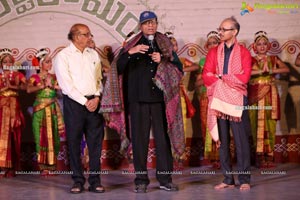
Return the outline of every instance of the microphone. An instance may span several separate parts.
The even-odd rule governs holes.
[[[148,40],[153,51],[154,53],[156,51],[154,45],[153,46],[154,35],[149,35],[148,38]]]

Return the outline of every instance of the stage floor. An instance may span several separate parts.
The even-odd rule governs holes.
[[[181,171],[177,171],[173,176],[173,182],[179,185],[180,190],[177,192],[171,192],[163,191],[158,189],[158,183],[155,177],[155,170],[149,169],[149,175],[151,182],[148,188],[148,193],[142,194],[137,194],[133,192],[134,185],[133,184],[134,175],[128,174],[124,171],[120,170],[108,171],[103,171],[102,178],[102,185],[106,188],[106,192],[101,194],[93,193],[87,191],[88,183],[84,184],[86,189],[82,194],[70,194],[69,189],[72,184],[71,175],[61,175],[46,177],[42,177],[39,175],[34,175],[20,174],[13,178],[0,178],[0,199],[33,199],[51,200],[64,199],[83,199],[128,200],[166,200],[177,199],[186,200],[209,199],[252,199],[285,199],[294,200],[299,199],[300,168],[300,164],[292,163],[278,164],[276,168],[262,170],[252,167],[251,173],[252,187],[250,191],[240,191],[238,186],[234,189],[229,189],[217,191],[212,187],[222,181],[221,170],[214,171],[208,166],[193,168],[186,168]]]

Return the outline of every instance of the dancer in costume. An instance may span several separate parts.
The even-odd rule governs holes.
[[[183,121],[185,137],[186,139],[187,129],[187,122],[188,118],[190,118],[194,116],[195,110],[189,99],[186,87],[188,80],[187,72],[197,71],[199,66],[190,60],[184,57],[179,57],[181,64],[182,62],[183,68],[183,72],[185,72],[183,77],[180,83],[180,92],[182,111]],[[173,45],[173,48],[174,52],[178,53],[178,44],[172,32],[166,32],[165,34],[171,41]]]
[[[272,56],[267,54],[271,46],[266,31],[258,31],[255,35],[253,48],[256,54],[256,55],[252,60],[252,67],[251,78],[248,89],[249,95],[249,103],[250,107],[249,112],[254,146],[256,154],[256,166],[261,167],[273,167],[275,137],[276,127],[276,121],[280,119],[280,111],[279,104],[280,102],[278,92],[275,83],[275,74],[288,73],[290,69],[276,56]]]
[[[216,144],[212,139],[210,135],[209,131],[207,127],[207,119],[208,99],[206,89],[205,85],[204,85],[202,77],[202,73],[204,65],[206,59],[205,57],[201,59],[200,58],[198,70],[199,73],[196,80],[195,87],[196,85],[196,90],[198,97],[200,105],[200,113],[201,127],[202,139],[202,143],[204,147],[204,158],[203,162],[204,164],[209,163],[207,164],[213,163],[213,167],[216,168],[220,168],[219,157]],[[220,44],[220,39],[217,31],[210,31],[207,35],[207,40],[205,44],[205,49],[209,50],[214,47],[218,46],[219,42]]]
[[[0,74],[0,128],[0,160],[1,176],[7,177],[11,177],[15,176],[15,170],[20,170],[20,160],[21,138],[21,130],[24,125],[24,119],[23,115],[21,111],[18,97],[19,95],[18,91],[26,87],[26,80],[25,76],[21,73],[14,70],[15,66],[14,65],[15,61],[10,49],[5,48],[0,51],[0,67],[2,71]]]
[[[55,75],[49,73],[52,67],[52,60],[49,53],[46,49],[40,49],[35,56],[32,61],[32,65],[40,68],[39,73],[31,76],[28,82],[27,89],[28,93],[36,92],[36,97],[35,101],[33,105],[33,118],[32,123],[33,131],[36,147],[37,157],[37,161],[39,166],[39,170],[41,170],[41,175],[49,176],[49,171],[56,169],[57,159],[60,147],[60,137],[64,136],[65,131],[62,113],[59,106],[57,98],[56,90],[60,89],[57,82]]]

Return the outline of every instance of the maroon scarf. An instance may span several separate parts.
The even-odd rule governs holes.
[[[172,53],[173,46],[169,39],[161,33],[157,32],[155,38],[156,41],[163,55],[162,60],[158,67],[154,82],[164,93],[164,97],[166,109],[166,113],[168,125],[168,133],[171,141],[173,157],[179,159],[184,152],[185,146],[183,125],[180,98],[180,92],[179,85],[182,75],[176,66],[170,62],[174,59]],[[111,70],[104,85],[103,96],[101,102],[100,112],[102,113],[107,121],[108,126],[117,130],[121,137],[121,151],[124,152],[129,146],[129,140],[126,134],[126,129],[125,118],[122,89],[122,78],[118,76],[116,63],[120,56],[131,48],[135,46],[142,36],[141,31],[125,45],[118,56],[112,63]]]

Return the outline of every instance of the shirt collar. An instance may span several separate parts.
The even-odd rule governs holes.
[[[70,44],[71,45],[69,45],[72,52],[81,52],[73,43],[72,41]],[[86,52],[90,52],[90,48],[86,47],[83,52],[88,51]]]
[[[224,49],[227,50],[232,51],[233,48],[235,43],[234,43],[228,48],[226,44],[224,42]]]

